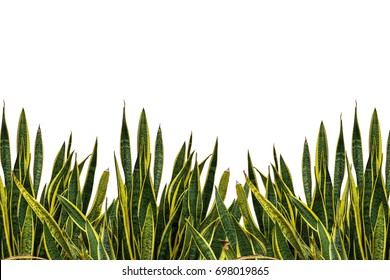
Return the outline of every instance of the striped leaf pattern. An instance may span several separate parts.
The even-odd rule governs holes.
[[[285,158],[273,148],[273,162],[264,174],[256,168],[248,151],[248,166],[243,178],[244,184],[236,181],[235,188],[236,196],[228,204],[227,199],[231,171],[225,170],[218,179],[218,138],[209,156],[201,160],[193,149],[193,134],[179,148],[171,170],[164,169],[164,145],[162,127],[158,127],[156,134],[150,133],[145,109],[140,114],[134,148],[126,117],[126,106],[123,107],[122,124],[119,133],[119,157],[114,153],[114,182],[119,196],[110,202],[105,198],[112,179],[107,168],[97,181],[98,149],[97,138],[89,155],[81,159],[72,146],[73,134],[60,146],[53,163],[50,178],[42,178],[44,159],[44,135],[40,127],[36,130],[35,138],[31,138],[25,110],[21,110],[16,133],[16,154],[12,155],[4,105],[0,132],[0,161],[2,172],[0,179],[0,258],[4,259],[107,260],[199,259],[205,260],[260,259],[318,259],[322,260],[367,259],[381,260],[390,258],[389,218],[390,166],[390,132],[385,147],[383,144],[378,112],[374,109],[370,123],[367,154],[362,154],[365,147],[358,120],[356,106],[353,120],[351,149],[349,154],[341,116],[335,153],[329,150],[329,142],[324,122],[320,122],[314,157],[311,156],[308,140],[304,141],[301,161],[302,183],[294,180]],[[169,172],[171,176],[169,182],[163,182],[163,172]],[[304,198],[297,196],[298,188],[302,188]]]

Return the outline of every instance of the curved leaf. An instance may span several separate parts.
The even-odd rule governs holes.
[[[210,246],[200,233],[194,228],[188,220],[187,219],[187,224],[186,222],[187,227],[190,231],[198,249],[202,255],[206,260],[216,260],[216,257],[213,251]]]
[[[279,226],[283,234],[290,243],[293,246],[300,258],[304,259],[308,259],[308,249],[307,247],[300,238],[298,234],[293,226],[279,211],[275,206],[266,199],[252,183],[247,176],[247,183],[252,191],[252,193],[254,196],[263,207],[264,209],[274,222],[279,224]]]
[[[66,238],[58,225],[53,218],[47,211],[46,209],[41,206],[39,202],[34,199],[27,191],[14,175],[14,181],[19,190],[31,208],[38,217],[42,222],[46,223],[47,227],[48,227],[49,231],[54,238],[64,250],[70,258],[75,259],[77,258],[77,254],[71,247]]]

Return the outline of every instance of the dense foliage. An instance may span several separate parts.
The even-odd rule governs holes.
[[[41,128],[36,131],[34,146],[30,147],[30,139],[25,110],[21,112],[17,133],[17,157],[11,156],[10,139],[3,107],[0,142],[0,156],[3,175],[0,179],[0,258],[87,259],[241,259],[389,259],[390,243],[388,239],[390,175],[390,146],[388,140],[385,159],[383,155],[381,134],[377,112],[373,112],[369,135],[369,156],[367,162],[363,160],[362,142],[356,108],[352,136],[352,156],[350,160],[345,149],[343,128],[341,119],[332,176],[329,167],[328,141],[324,124],[320,125],[313,166],[308,143],[304,142],[302,161],[302,175],[305,201],[296,195],[289,170],[282,156],[278,157],[274,148],[274,162],[265,175],[255,168],[249,155],[244,184],[236,183],[236,197],[229,206],[225,202],[230,173],[228,169],[216,181],[218,139],[210,156],[200,160],[192,149],[192,137],[181,146],[175,160],[170,181],[161,188],[164,153],[162,132],[159,127],[152,147],[145,110],[140,115],[136,145],[136,155],[132,154],[124,107],[120,140],[120,153],[114,157],[118,197],[108,206],[105,198],[110,174],[108,169],[101,174],[99,182],[95,183],[98,146],[97,140],[90,156],[79,162],[72,148],[72,135],[61,147],[54,161],[50,181],[42,186],[43,146]],[[84,169],[86,177],[79,175]],[[206,181],[201,182],[202,173]]]

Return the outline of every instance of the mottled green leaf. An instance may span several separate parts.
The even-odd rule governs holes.
[[[93,221],[101,214],[102,206],[104,201],[106,197],[106,193],[108,185],[109,175],[109,170],[107,169],[101,176],[93,203],[91,208],[87,216],[88,220]]]
[[[164,155],[164,147],[163,143],[161,127],[159,126],[156,138],[155,147],[154,168],[154,189],[156,194],[160,193],[159,192],[160,184],[162,176],[163,169]]]
[[[146,260],[153,260],[154,250],[155,231],[153,213],[151,204],[149,204],[146,211],[146,215],[144,224],[142,228],[141,235],[142,244],[141,255],[141,259]]]
[[[191,232],[193,238],[195,242],[198,249],[202,255],[206,260],[216,260],[216,257],[213,251],[210,246],[200,233],[194,228],[188,220],[186,224],[188,228]]]
[[[276,207],[265,198],[247,177],[247,182],[254,196],[259,202],[267,213],[275,223],[278,223],[281,230],[283,234],[290,243],[293,246],[300,258],[304,259],[308,259],[308,249],[300,238],[292,224],[284,217]]]
[[[363,155],[362,148],[362,143],[360,130],[357,115],[357,106],[356,104],[355,111],[353,128],[352,141],[352,158],[355,171],[357,180],[357,185],[358,189],[363,189],[364,179]]]
[[[42,222],[46,223],[47,226],[51,234],[54,238],[64,250],[71,259],[76,259],[76,254],[71,248],[71,247],[60,228],[51,215],[47,211],[47,210],[40,205],[39,202],[34,199],[25,189],[18,179],[14,175],[14,181],[19,190],[31,208]]]
[[[386,259],[386,254],[387,254],[386,250],[387,232],[387,228],[386,224],[387,216],[385,216],[383,204],[379,205],[379,209],[375,225],[373,231],[373,240],[372,244],[373,244],[372,248],[373,254],[373,259],[378,260],[382,260]]]
[[[43,148],[42,135],[40,127],[39,127],[37,132],[35,141],[34,158],[33,175],[34,181],[33,186],[34,184],[33,190],[34,188],[34,197],[37,197],[39,186],[41,180],[43,165]]]
[[[96,139],[91,158],[89,164],[87,175],[82,191],[82,209],[83,214],[86,214],[88,209],[91,198],[94,181],[97,162],[97,156],[98,140]]]
[[[304,191],[307,204],[310,205],[312,204],[312,181],[311,168],[311,164],[310,153],[308,143],[306,137],[305,139],[303,152],[302,161],[302,175]]]

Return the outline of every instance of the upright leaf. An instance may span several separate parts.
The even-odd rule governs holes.
[[[12,167],[11,158],[10,147],[10,143],[7,125],[5,115],[5,104],[3,108],[2,121],[1,127],[0,146],[0,155],[1,163],[4,175],[5,183],[5,188],[9,191],[13,183],[12,178]]]
[[[43,165],[43,148],[42,135],[40,127],[39,127],[37,132],[35,141],[34,158],[34,163],[33,172],[34,184],[33,182],[34,188],[34,194],[36,198],[38,192],[39,186],[41,180]]]
[[[202,195],[203,205],[202,216],[202,220],[205,218],[208,210],[214,185],[215,176],[217,164],[218,150],[218,138],[215,143],[214,149],[212,155],[209,166],[205,183]]]
[[[362,143],[360,130],[357,115],[357,105],[355,108],[354,122],[353,126],[352,143],[352,158],[357,180],[357,186],[360,190],[363,188],[364,180],[363,154],[362,149]]]
[[[22,146],[23,152],[23,153],[26,157],[27,161],[29,161],[30,153],[30,143],[28,127],[25,111],[23,108],[22,111],[20,115],[18,126],[17,139],[17,147],[18,151]]]
[[[154,190],[157,195],[159,192],[160,184],[162,176],[163,168],[164,149],[161,128],[160,126],[158,129],[155,145],[154,169]]]
[[[216,203],[217,209],[221,222],[223,228],[226,235],[231,246],[233,251],[236,252],[237,239],[237,235],[235,229],[232,218],[230,215],[228,210],[223,202],[221,197],[217,190],[216,192]]]
[[[294,190],[291,173],[289,169],[282,156],[280,154],[280,174],[285,184],[293,194],[295,193]]]
[[[387,140],[386,157],[385,172],[386,188],[387,194],[387,198],[389,198],[390,190],[390,131],[389,131]]]
[[[130,139],[129,132],[126,119],[125,106],[123,107],[122,128],[121,126],[120,140],[120,156],[125,178],[125,184],[127,188],[128,192],[129,195],[130,193],[130,189],[132,189],[133,181],[132,183],[133,178],[132,169],[132,161],[131,152]]]
[[[86,214],[91,198],[96,169],[97,161],[97,151],[98,143],[97,139],[96,139],[91,158],[89,164],[87,175],[82,192],[82,206],[83,206],[82,210],[83,214]]]
[[[101,176],[93,203],[91,208],[87,216],[87,217],[90,221],[94,221],[97,217],[98,218],[101,213],[103,203],[106,197],[106,193],[108,184],[109,176],[109,169],[105,170]]]
[[[276,207],[265,198],[247,177],[247,182],[254,196],[264,208],[264,209],[274,222],[279,224],[280,229],[285,237],[294,248],[300,258],[304,259],[308,259],[308,249],[307,247],[300,238],[292,224],[284,217]]]
[[[369,140],[369,149],[370,151],[374,145],[376,150],[375,153],[379,156],[383,155],[382,154],[382,143],[380,126],[377,111],[375,108],[371,119],[370,125]]]
[[[385,216],[383,204],[379,205],[379,209],[377,217],[373,231],[373,240],[372,244],[373,258],[375,260],[382,260],[386,259],[386,254],[387,254],[386,250],[387,232],[387,228],[386,224],[387,216]]]
[[[148,124],[145,111],[144,108],[141,113],[141,116],[139,121],[138,130],[137,141],[138,153],[140,153],[141,149],[141,147],[143,147],[145,156],[146,156],[148,162],[150,159],[150,140]]]
[[[311,170],[310,153],[308,143],[306,138],[305,138],[303,154],[302,159],[302,174],[304,191],[307,204],[310,205],[312,204],[312,179]]]
[[[342,183],[345,173],[345,156],[346,158],[345,150],[342,120],[340,116],[340,129],[336,150],[336,155],[334,171],[334,182],[333,186],[334,190],[333,195],[333,200],[334,205],[337,205],[337,202],[340,198],[341,189]]]
[[[71,259],[76,259],[77,255],[74,251],[71,246],[68,242],[68,239],[64,235],[60,228],[53,218],[47,211],[47,210],[40,205],[39,202],[34,199],[26,190],[17,178],[14,175],[14,181],[19,190],[31,208],[42,222],[46,224],[48,228],[50,233],[63,249],[66,253]]]
[[[186,224],[191,233],[197,247],[199,251],[206,260],[215,260],[217,259],[213,251],[210,246],[200,233],[194,228],[188,220]]]
[[[22,248],[21,249],[21,254],[26,254],[32,256],[34,255],[34,243],[33,243],[35,238],[34,221],[31,208],[27,207],[26,213],[22,228],[21,237]]]
[[[141,259],[146,260],[152,260],[154,255],[154,250],[155,230],[154,221],[152,208],[150,203],[149,204],[146,211],[146,215],[144,224],[142,229],[141,236],[141,240],[142,245],[141,250]]]
[[[328,145],[327,136],[324,124],[322,121],[321,123],[318,135],[316,149],[316,157],[315,166],[316,174],[320,174],[321,172],[321,163],[322,161],[323,165],[328,166]]]
[[[96,231],[86,216],[76,206],[63,196],[59,195],[58,198],[60,202],[64,207],[68,213],[70,217],[80,229],[84,231],[87,235],[89,246],[89,250],[93,259],[97,260],[104,259],[108,259],[106,252],[104,251]]]

